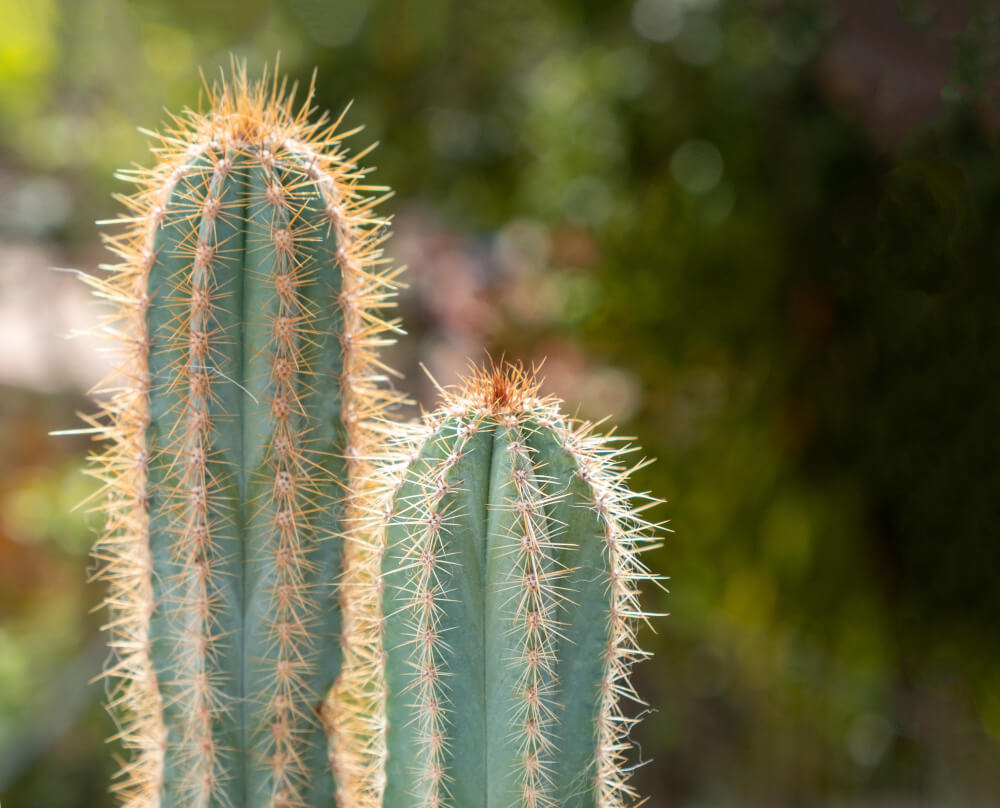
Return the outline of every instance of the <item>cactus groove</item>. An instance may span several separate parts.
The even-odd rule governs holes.
[[[623,715],[621,697],[637,698],[629,682],[630,666],[643,654],[636,642],[636,624],[646,616],[639,606],[638,582],[649,577],[638,554],[651,545],[650,526],[625,484],[630,471],[619,462],[627,446],[595,434],[591,425],[563,418],[554,399],[538,397],[534,375],[510,366],[475,371],[460,389],[448,391],[442,408],[427,418],[421,433],[402,447],[396,466],[386,466],[385,542],[381,552],[382,597],[381,640],[385,689],[384,732],[372,741],[372,752],[385,762],[385,780],[372,783],[369,803],[404,808],[542,808],[610,808],[627,804],[636,796],[628,781],[628,732],[634,720]]]
[[[345,535],[357,519],[376,418],[392,398],[380,390],[383,371],[375,353],[394,327],[377,316],[392,296],[394,273],[384,269],[379,249],[383,222],[370,213],[375,202],[355,160],[345,156],[335,124],[310,119],[309,100],[298,110],[284,84],[249,81],[238,64],[231,78],[212,89],[209,112],[178,116],[155,145],[156,167],[127,174],[140,190],[123,201],[130,210],[124,234],[108,239],[123,261],[93,285],[118,308],[109,325],[121,359],[115,378],[104,387],[106,411],[92,420],[109,447],[96,456],[94,470],[105,482],[107,525],[96,551],[108,586],[115,682],[111,703],[121,717],[121,738],[130,755],[117,785],[122,804],[136,808],[287,808],[334,804],[328,746],[331,718],[326,698],[341,668],[341,613],[333,586],[341,575]]]

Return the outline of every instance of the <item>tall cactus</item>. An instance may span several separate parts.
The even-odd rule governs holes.
[[[650,577],[637,556],[651,541],[649,528],[625,483],[630,470],[619,463],[626,446],[595,434],[591,425],[564,419],[554,398],[540,398],[533,375],[513,366],[476,371],[458,390],[448,391],[442,408],[426,418],[420,435],[404,447],[397,465],[386,467],[385,542],[380,549],[382,613],[374,619],[384,651],[370,677],[385,681],[384,712],[374,721],[370,752],[384,764],[385,778],[375,777],[357,803],[402,808],[543,808],[611,808],[629,803],[635,794],[628,781],[628,731],[634,721],[622,712],[621,697],[636,698],[629,680],[631,664],[643,654],[636,643],[636,623],[646,617],[638,602],[638,582]]]
[[[392,296],[393,273],[383,268],[379,247],[384,222],[371,214],[375,200],[356,163],[339,146],[342,136],[324,117],[310,121],[312,92],[301,109],[294,106],[295,89],[275,80],[248,81],[244,67],[235,64],[232,77],[211,89],[207,113],[188,111],[156,140],[156,166],[126,174],[139,190],[122,200],[129,210],[123,234],[108,239],[122,261],[94,286],[118,307],[107,328],[122,357],[115,378],[103,388],[107,408],[92,421],[108,447],[96,456],[94,468],[105,484],[107,525],[96,551],[108,589],[114,661],[112,703],[121,718],[121,739],[131,756],[116,788],[128,808],[280,808],[332,806],[334,788],[328,760],[329,713],[324,701],[341,668],[340,615],[334,585],[341,573],[345,533],[356,518],[371,450],[373,418],[389,403],[376,353],[394,327],[377,314]]]

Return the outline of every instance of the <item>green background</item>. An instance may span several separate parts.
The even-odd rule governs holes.
[[[79,424],[73,412],[94,409],[85,392],[105,371],[98,337],[62,338],[95,323],[102,310],[67,268],[90,272],[107,259],[94,220],[117,216],[115,169],[149,161],[145,134],[173,110],[199,103],[199,64],[211,79],[235,52],[257,73],[280,52],[281,70],[304,82],[318,66],[317,104],[367,128],[347,142],[356,152],[375,140],[372,181],[397,191],[381,209],[396,221],[388,253],[409,268],[399,311],[409,335],[387,358],[406,375],[398,386],[426,405],[434,394],[420,362],[443,384],[486,351],[544,365],[545,385],[586,418],[610,416],[658,462],[636,474],[636,485],[668,500],[654,514],[673,530],[647,561],[670,579],[668,595],[650,589],[647,606],[671,614],[642,635],[655,657],[637,668],[638,687],[649,703],[635,738],[644,762],[635,777],[650,806],[988,806],[1000,803],[1000,586],[1000,440],[994,423],[1000,410],[1000,210],[998,13],[992,3],[932,1],[522,0],[243,0],[0,0],[0,798],[6,808],[111,805],[105,790],[119,753],[94,677],[104,658],[98,585],[85,583],[101,514],[72,508],[94,488],[80,470],[88,439],[47,435]]]

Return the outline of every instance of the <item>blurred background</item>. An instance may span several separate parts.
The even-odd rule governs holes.
[[[434,393],[418,362],[444,384],[485,351],[544,365],[547,387],[588,418],[610,416],[657,461],[634,481],[668,501],[654,513],[674,530],[647,561],[670,579],[670,594],[649,590],[646,606],[671,614],[641,638],[657,655],[636,670],[646,718],[637,730],[637,781],[650,806],[994,806],[1000,804],[1000,429],[1000,159],[1000,11],[987,0],[634,0],[32,0],[0,0],[0,798],[6,808],[104,808],[118,750],[95,676],[105,656],[88,550],[102,517],[75,507],[95,486],[81,471],[88,438],[48,436],[94,408],[86,392],[107,370],[93,338],[64,338],[95,323],[101,310],[69,268],[91,273],[107,259],[95,221],[117,215],[115,169],[150,160],[139,126],[157,127],[168,110],[199,103],[199,65],[211,79],[235,52],[257,72],[280,52],[282,70],[305,82],[318,65],[318,104],[367,127],[350,142],[356,152],[377,139],[372,179],[397,191],[381,210],[396,220],[389,253],[409,269],[400,312],[409,335],[389,356],[410,396],[429,405]]]

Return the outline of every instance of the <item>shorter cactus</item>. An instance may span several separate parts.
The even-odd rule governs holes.
[[[636,643],[636,624],[647,616],[639,606],[639,582],[652,579],[638,556],[652,545],[651,528],[624,482],[632,471],[619,462],[627,447],[616,439],[595,435],[592,425],[564,418],[553,398],[539,398],[535,375],[511,366],[477,370],[458,390],[446,391],[442,408],[424,419],[420,434],[406,444],[396,464],[383,467],[387,489],[384,544],[374,553],[381,556],[382,617],[374,619],[385,655],[369,654],[382,667],[368,679],[384,677],[385,703],[373,724],[372,755],[385,763],[385,774],[370,780],[368,799],[354,794],[354,804],[383,804],[395,808],[484,806],[488,808],[613,808],[637,797],[628,780],[628,732],[635,720],[622,714],[621,697],[637,699],[629,679],[631,664],[645,654]]]

